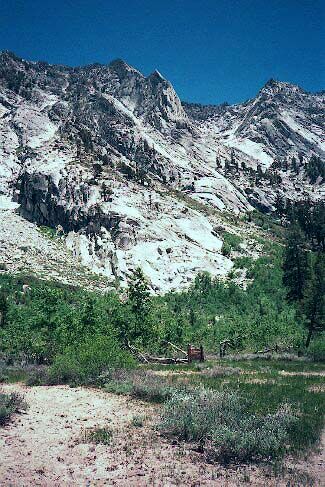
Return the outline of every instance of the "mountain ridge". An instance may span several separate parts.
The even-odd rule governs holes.
[[[130,270],[141,265],[156,292],[187,287],[198,272],[206,270],[213,275],[224,275],[231,269],[232,263],[228,256],[222,254],[222,232],[228,228],[221,213],[227,211],[239,215],[256,208],[269,212],[274,211],[277,198],[298,199],[305,193],[314,200],[324,196],[324,182],[321,175],[310,179],[308,169],[310,157],[323,157],[321,114],[324,97],[289,89],[289,95],[283,96],[283,91],[273,82],[253,99],[244,104],[223,106],[208,113],[198,120],[191,107],[181,102],[171,83],[155,71],[147,77],[121,60],[115,60],[107,65],[96,64],[75,68],[41,62],[27,62],[10,53],[1,53],[0,58],[0,193],[15,200],[23,217],[38,224],[52,227],[61,226],[66,234],[66,244],[77,259],[97,273],[125,283]],[[293,169],[291,161],[292,157],[298,161]]]
[[[87,70],[91,68],[108,67],[118,64],[123,64],[132,70],[140,74],[146,79],[157,72],[162,79],[167,80],[160,72],[159,69],[156,68],[147,76],[138,69],[131,65],[122,58],[115,58],[107,63],[103,63],[94,61],[93,63],[72,66],[70,65],[59,63],[51,63],[41,60],[31,61],[19,56],[15,52],[5,49],[0,51],[0,57],[5,56],[12,58],[16,60],[34,64],[46,65],[58,68],[65,68],[68,70]],[[324,95],[325,89],[313,91],[304,88],[298,84],[290,81],[283,81],[272,77],[267,80],[257,92],[258,93],[270,84],[271,85],[275,84],[286,85],[297,88],[304,93],[314,95]],[[231,106],[244,104],[256,97],[253,96],[237,103],[230,103],[226,101],[218,103],[193,102],[187,99],[181,99],[181,103],[188,104],[199,105],[207,107],[219,107],[225,105],[231,105]]]

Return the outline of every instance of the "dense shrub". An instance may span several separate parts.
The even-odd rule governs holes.
[[[247,268],[245,269],[250,270],[254,265],[254,261],[251,257],[245,256],[243,257],[239,257],[234,260],[234,264],[233,269],[242,269]]]
[[[83,342],[74,346],[68,347],[63,353],[56,356],[52,365],[49,370],[49,382],[53,384],[62,383],[96,383],[99,376],[106,370],[121,367],[134,366],[135,362],[128,352],[121,349],[117,340],[113,337],[109,337],[98,335],[97,336],[85,337]]]
[[[309,347],[307,352],[308,356],[312,358],[315,361],[317,361],[321,362],[325,361],[325,333],[321,333],[323,334],[315,335],[315,336]]]
[[[136,397],[145,401],[154,402],[163,402],[170,398],[176,389],[165,379],[160,376],[155,375],[148,373],[140,377],[135,377],[132,386],[131,394]]]
[[[228,256],[231,254],[231,251],[236,251],[240,250],[240,245],[242,241],[241,237],[237,235],[228,232],[224,232],[222,236],[223,241],[223,245],[222,250],[223,255]]]
[[[27,409],[27,404],[24,399],[20,394],[16,393],[6,394],[0,393],[0,425],[6,424],[11,418],[12,414]]]
[[[49,369],[48,367],[35,367],[35,369],[27,372],[27,377],[25,381],[27,386],[39,386],[46,385],[50,384]]]
[[[102,295],[92,293],[51,282],[46,282],[24,276],[15,277],[4,275],[0,277],[0,287],[6,306],[6,310],[0,329],[1,356],[6,364],[43,364],[50,365],[47,372],[37,370],[29,374],[28,383],[36,385],[63,382],[90,382],[106,368],[131,366],[135,362],[126,350],[122,335],[126,338],[128,326],[132,319],[130,308],[127,304],[121,303],[117,295],[113,293]],[[25,295],[22,291],[24,283],[31,287]]]
[[[170,293],[163,297],[156,298],[156,303],[154,315],[155,322],[159,324],[163,338],[170,341],[184,346],[188,343],[203,343],[208,350],[218,351],[220,341],[227,339],[232,341],[233,350],[241,351],[246,350],[257,350],[276,347],[280,350],[297,350],[304,341],[305,335],[302,317],[298,314],[294,305],[286,302],[286,291],[282,282],[282,249],[274,244],[269,257],[262,257],[250,263],[248,276],[252,281],[248,283],[246,291],[232,282],[219,281],[203,274],[198,276],[188,292],[176,293]]]
[[[288,430],[296,420],[285,406],[281,407],[275,414],[261,415],[256,415],[249,412],[249,403],[241,398],[234,392],[217,392],[201,388],[191,392],[176,392],[165,405],[160,429],[167,435],[172,435],[186,441],[192,441],[200,445],[208,459],[222,462],[259,460],[281,456],[285,451],[285,447],[288,436]]]

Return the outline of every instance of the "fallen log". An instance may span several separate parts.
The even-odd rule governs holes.
[[[164,357],[157,357],[147,356],[147,358],[150,363],[167,364],[177,364],[188,363],[188,360],[184,358],[180,358]]]
[[[256,354],[261,354],[268,353],[272,352],[276,350],[275,348],[269,348],[267,349],[262,350],[253,352]]]

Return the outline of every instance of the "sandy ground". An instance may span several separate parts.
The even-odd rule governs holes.
[[[320,454],[314,454],[306,461],[295,464],[288,464],[290,469],[285,478],[274,478],[258,468],[241,466],[229,468],[204,463],[202,456],[192,450],[186,445],[172,444],[160,436],[153,427],[159,411],[158,407],[132,400],[124,396],[118,396],[98,390],[82,388],[71,388],[64,386],[30,388],[20,384],[1,385],[1,391],[23,393],[30,406],[26,414],[17,414],[12,422],[0,430],[0,487],[15,486],[23,487],[32,486],[176,486],[232,486],[245,485],[270,486],[325,485],[325,477],[320,477],[325,470],[324,457]],[[82,442],[84,429],[97,426],[109,426],[112,430],[114,436],[110,445],[87,444]],[[133,426],[132,417],[145,415],[144,427]],[[306,471],[317,479],[314,484],[308,481],[304,482]]]

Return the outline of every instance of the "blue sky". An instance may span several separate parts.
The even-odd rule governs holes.
[[[253,96],[270,77],[296,83],[309,91],[325,89],[324,45],[325,3],[317,0],[116,0],[0,0],[0,50],[7,49],[26,59],[39,60],[76,66],[96,62],[107,63],[116,58],[122,58],[147,75],[156,68],[172,82],[181,99],[204,103],[239,102]]]

